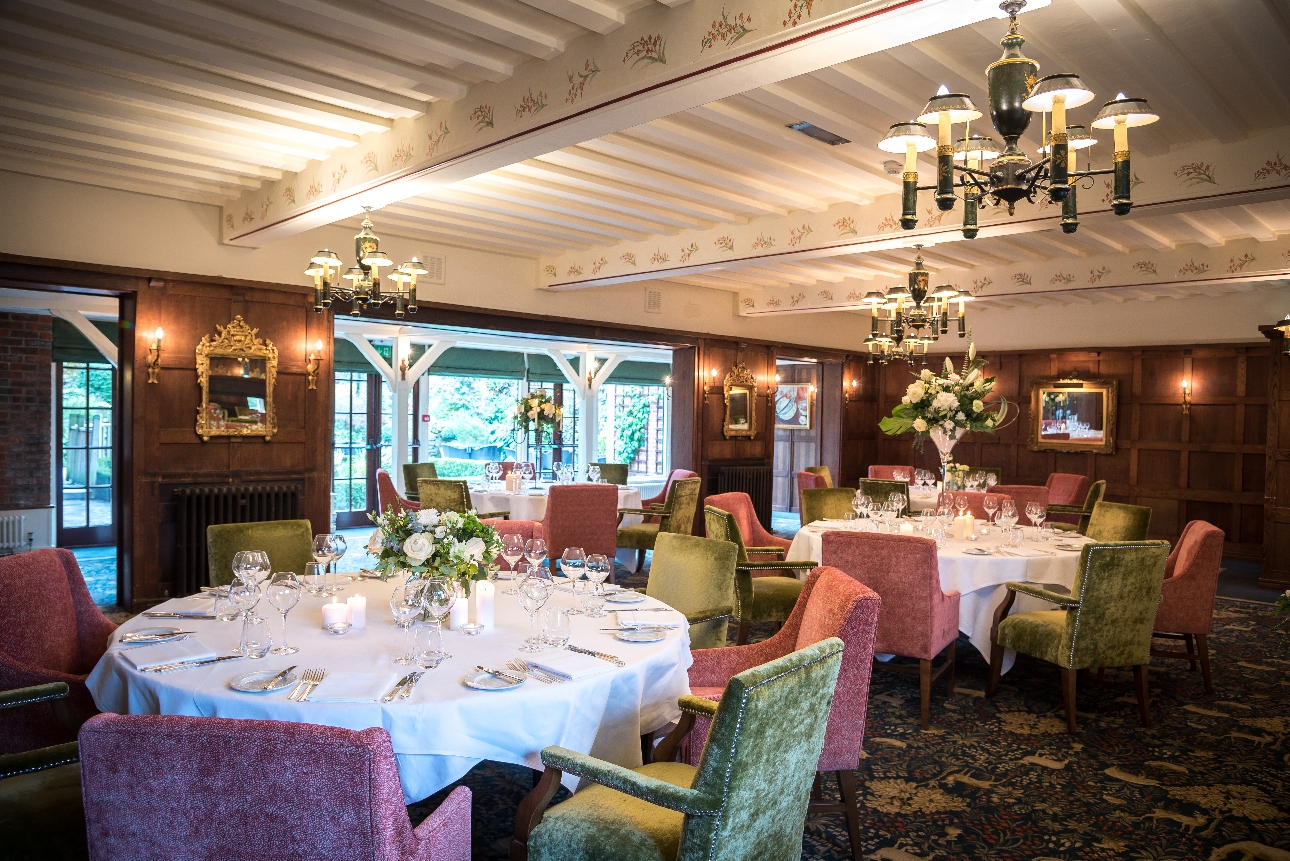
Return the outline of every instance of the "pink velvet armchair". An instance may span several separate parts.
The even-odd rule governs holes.
[[[689,470],[676,468],[671,471],[661,491],[656,495],[647,499],[642,499],[641,508],[646,509],[656,506],[662,508],[666,503],[667,495],[674,481],[682,479],[698,477],[697,473]],[[645,517],[642,522],[658,522],[656,517]]]
[[[1199,661],[1206,692],[1213,693],[1207,643],[1211,625],[1218,577],[1220,570],[1225,538],[1222,530],[1205,521],[1191,521],[1185,527],[1168,559],[1155,621],[1153,637],[1185,641],[1186,651],[1152,649],[1151,657],[1188,659],[1194,672]]]
[[[1025,513],[1026,504],[1033,502],[1041,503],[1046,510],[1049,502],[1049,492],[1046,486],[1016,485],[997,485],[990,489],[992,493],[1012,498],[1018,513],[1021,522],[1026,525],[1030,523]]]
[[[378,469],[376,475],[379,512],[384,513],[392,506],[396,511],[409,510],[416,511],[420,510],[420,504],[400,496],[389,473],[383,469]]]
[[[536,537],[541,538],[541,525],[539,521],[523,520],[483,519],[481,522],[494,528],[504,541],[506,536],[512,534],[519,535],[525,542]],[[499,556],[495,563],[504,570],[514,570]]]
[[[892,480],[896,480],[894,474],[897,471],[903,471],[907,476],[906,481],[912,480],[915,472],[915,468],[910,466],[888,465],[869,465],[867,476],[869,479]]]
[[[810,812],[845,814],[854,858],[859,861],[862,852],[854,777],[862,748],[877,625],[882,601],[876,593],[838,569],[819,566],[811,572],[789,618],[777,633],[760,643],[694,651],[689,677],[692,694],[719,702],[728,680],[739,673],[830,637],[840,637],[844,644],[842,663],[827,726],[824,749],[818,764],[818,772],[836,772],[843,801],[839,804],[812,797]],[[687,715],[679,732],[673,733],[657,748],[656,759],[667,760],[680,752],[690,764],[697,765],[712,722],[707,717],[695,716],[684,748],[676,744],[684,734]]]
[[[801,471],[796,473],[796,480],[798,495],[798,502],[799,518],[804,526],[805,524],[802,501],[802,490],[828,488],[828,482],[824,477],[811,472]]]
[[[946,678],[948,697],[954,694],[955,641],[958,635],[959,591],[943,592],[940,582],[936,544],[933,539],[900,535],[835,531],[822,535],[822,564],[839,568],[876,592],[882,597],[883,612],[877,626],[875,652],[918,659],[921,707],[920,722],[923,729],[929,728],[930,694],[932,686],[942,677]],[[940,667],[934,667],[933,661],[943,651],[946,657]],[[915,668],[892,664],[884,666],[894,670],[907,671]]]
[[[553,561],[560,558],[567,547],[581,547],[588,555],[598,553],[613,557],[616,552],[618,521],[618,486],[611,484],[577,484],[573,485],[554,485],[550,488],[544,518],[536,527],[534,537],[543,538],[547,544],[549,558]]]
[[[84,681],[105,651],[116,625],[106,618],[93,602],[74,555],[62,548],[37,550],[0,558],[0,690],[9,690],[57,682],[67,683],[70,692],[59,709],[65,712],[61,720],[50,703],[40,703],[10,712],[0,723],[0,754],[15,753],[75,741],[75,728],[98,712]]]
[[[748,494],[740,492],[709,495],[704,501],[705,506],[713,506],[731,514],[735,519],[745,543],[745,547],[750,561],[761,561],[767,559],[777,560],[782,559],[791,545],[791,540],[776,536],[765,529],[757,518],[752,501]]]
[[[997,503],[1012,498],[1004,494],[963,491],[942,492],[938,498],[938,505],[948,497],[950,504],[954,506],[954,500],[960,496],[966,496],[968,500],[968,512],[978,520],[987,520],[988,516],[983,504],[986,496],[994,497]],[[1018,506],[1018,514],[1021,522],[1026,523],[1024,511],[1024,506]]]
[[[306,723],[159,715],[103,715],[88,720],[80,732],[81,777],[91,861],[128,858],[134,861],[166,861],[179,858],[220,859],[224,861],[311,861],[335,858],[404,861],[468,861],[471,857],[470,790],[459,786],[416,830],[410,825],[389,733],[380,727],[356,731]]]
[[[1051,473],[1047,479],[1048,499],[1050,505],[1083,506],[1085,502],[1091,482],[1090,478],[1084,475],[1060,473]],[[1074,524],[1078,524],[1080,515],[1075,513],[1050,511],[1048,517],[1050,521]]]

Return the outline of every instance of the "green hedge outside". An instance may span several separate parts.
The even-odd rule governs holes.
[[[476,460],[457,458],[432,458],[427,462],[434,463],[438,478],[454,478],[482,476],[487,462],[482,460]]]

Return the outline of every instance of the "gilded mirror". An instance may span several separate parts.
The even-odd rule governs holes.
[[[218,327],[218,337],[204,336],[196,349],[196,365],[202,396],[195,429],[204,441],[214,436],[262,436],[269,441],[277,430],[273,393],[278,361],[277,349],[272,342],[256,337],[258,329],[251,329],[239,314],[228,326]]]
[[[725,417],[723,424],[723,433],[726,438],[744,437],[753,439],[756,434],[756,379],[744,365],[740,364],[733,367],[724,380]]]
[[[1118,394],[1118,380],[1078,380],[1049,378],[1032,381],[1031,394],[1029,449],[1039,451],[1057,451],[1113,454],[1115,449],[1116,413]]]

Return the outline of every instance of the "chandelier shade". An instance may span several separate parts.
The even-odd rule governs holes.
[[[927,356],[931,344],[949,331],[949,314],[952,304],[957,303],[958,335],[965,338],[967,334],[965,304],[975,298],[971,293],[951,285],[931,286],[931,274],[925,267],[921,255],[921,245],[915,245],[916,257],[905,283],[894,286],[884,293],[876,290],[868,292],[861,301],[871,309],[871,329],[864,343],[870,361],[885,364],[893,358],[904,359],[911,364]]]
[[[350,316],[360,316],[366,308],[391,303],[398,318],[417,311],[416,278],[428,272],[415,257],[395,268],[389,276],[394,285],[393,290],[382,293],[380,269],[394,266],[393,260],[380,249],[380,240],[370,219],[370,207],[364,207],[365,214],[360,231],[355,237],[355,264],[340,274],[344,263],[336,252],[324,248],[312,257],[305,274],[314,279],[314,310],[319,313],[331,307],[334,300],[350,303]],[[349,287],[341,286],[341,281],[349,281]]]
[[[1054,74],[1042,78],[1036,83],[1023,103],[1022,107],[1031,112],[1053,112],[1055,105],[1060,102],[1068,109],[1079,107],[1093,100],[1096,94],[1082,84],[1078,75],[1068,74]]]

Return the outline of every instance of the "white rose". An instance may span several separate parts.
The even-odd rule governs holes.
[[[952,392],[940,392],[935,397],[931,405],[934,410],[948,411],[957,409],[958,405],[958,399]]]
[[[983,401],[979,400],[973,400],[972,408],[975,412],[979,413],[984,410],[984,406]]]
[[[548,416],[553,416],[555,412],[555,405],[552,403],[548,403],[542,406],[543,412]]]
[[[995,427],[995,418],[992,416],[986,419],[985,422],[988,427]]]
[[[948,382],[952,384],[960,381],[961,377],[955,373],[951,373],[948,377]]]
[[[378,555],[384,548],[381,532],[379,529],[372,531],[367,543],[367,548],[368,552],[374,555]]]
[[[486,544],[483,539],[476,537],[472,537],[462,547],[464,553],[475,560],[478,561],[482,560],[483,555],[486,548]]]
[[[428,527],[433,527],[439,524],[440,517],[439,512],[432,508],[420,510],[417,514],[417,522],[423,526]]]
[[[929,369],[924,368],[920,374],[920,378],[925,381],[933,379],[934,375],[932,371]]]
[[[965,414],[960,410],[956,415],[956,419],[961,422],[966,420]]]
[[[920,401],[926,393],[926,388],[922,382],[914,382],[907,387],[907,396],[910,402]]]
[[[909,396],[902,396],[901,403],[904,404],[910,404],[911,402]]]
[[[424,534],[414,534],[404,541],[403,548],[404,554],[412,564],[418,565],[433,553],[434,545]]]
[[[537,419],[538,415],[538,409],[535,407],[529,411],[528,416],[532,419]]]
[[[916,432],[924,432],[928,430],[927,422],[923,418],[914,419],[913,428]]]

